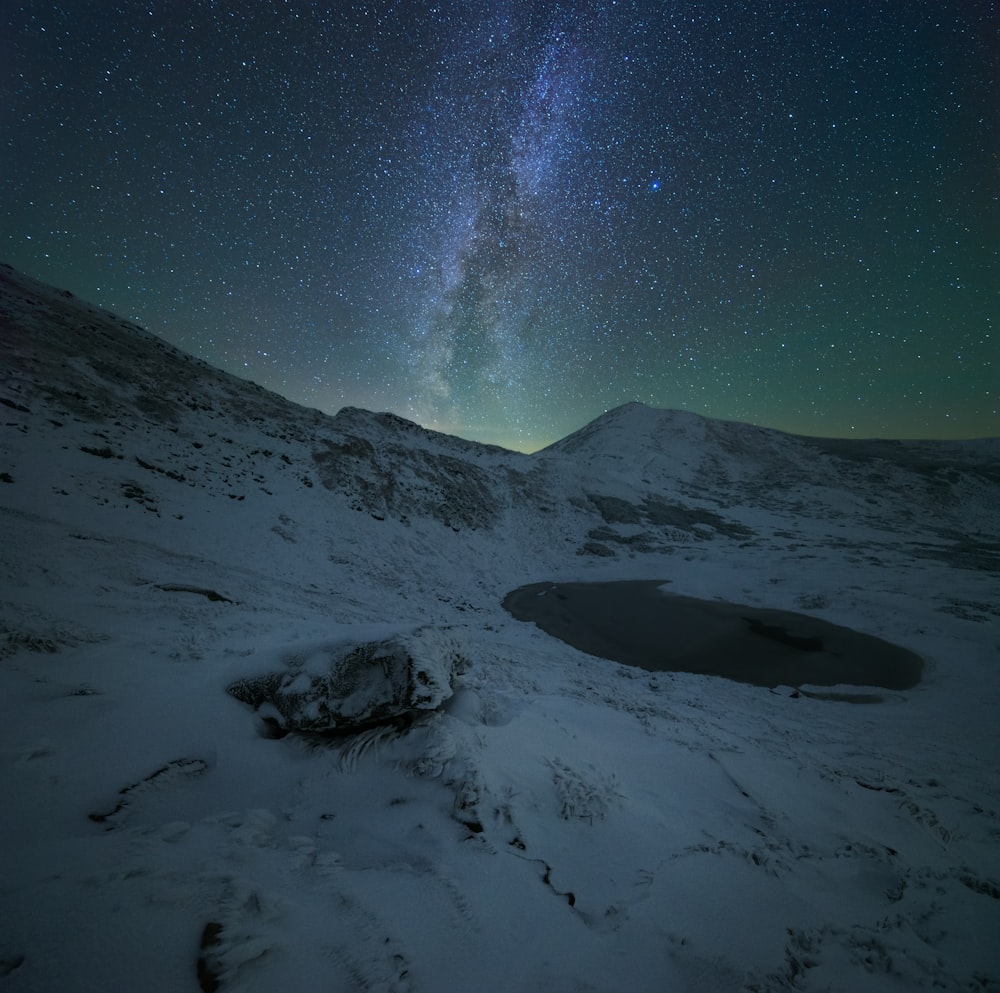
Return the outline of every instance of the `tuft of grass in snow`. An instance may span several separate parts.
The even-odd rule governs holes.
[[[611,807],[623,799],[623,795],[619,791],[617,778],[614,773],[604,773],[587,764],[585,771],[575,768],[557,758],[548,760],[560,807],[560,817],[565,820],[582,820],[592,823],[604,819]]]

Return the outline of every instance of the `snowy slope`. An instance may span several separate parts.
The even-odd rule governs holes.
[[[628,404],[532,457],[435,434],[394,416],[349,409],[330,419],[200,363],[130,323],[3,267],[0,280],[0,781],[6,801],[0,831],[9,864],[0,879],[0,984],[5,990],[776,990],[1000,989],[1000,742],[995,717],[1000,676],[1000,444],[823,441]],[[895,642],[925,658],[925,680],[874,705],[842,703],[700,676],[632,670],[576,651],[503,612],[503,595],[529,582],[660,578],[678,593],[809,613]],[[407,727],[376,726],[346,737],[268,736],[268,724],[226,687],[333,655],[345,645],[412,639],[415,629],[449,631],[472,666],[452,672],[451,698]]]

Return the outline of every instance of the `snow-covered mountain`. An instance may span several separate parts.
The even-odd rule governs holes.
[[[4,267],[0,271],[0,623],[2,839],[9,863],[0,886],[0,980],[5,990],[773,990],[1000,989],[1000,793],[996,712],[1000,658],[1000,441],[908,442],[810,439],[630,403],[531,457],[438,434],[392,415],[348,409],[328,418],[212,368],[126,321]],[[503,598],[521,585],[656,579],[684,597],[804,615],[886,640],[923,658],[923,679],[908,691],[748,685],[712,676],[635,669],[582,653],[504,611]]]

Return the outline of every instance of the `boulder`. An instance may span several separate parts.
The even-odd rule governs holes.
[[[452,696],[454,678],[469,669],[470,663],[456,628],[424,626],[377,641],[326,644],[290,651],[281,657],[281,670],[236,680],[227,687],[229,693],[259,712],[281,731],[331,732],[348,733],[383,724],[399,723],[436,708]]]

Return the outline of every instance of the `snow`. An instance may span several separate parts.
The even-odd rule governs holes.
[[[840,445],[628,405],[534,457],[437,436],[398,419],[351,410],[333,419],[295,406],[195,361],[122,320],[4,269],[1,398],[0,569],[0,786],[3,790],[0,973],[3,991],[357,989],[361,990],[1000,990],[1000,735],[997,730],[999,444],[995,442]],[[666,579],[676,594],[806,613],[900,645],[926,660],[923,681],[907,692],[878,690],[882,703],[854,704],[712,677],[629,668],[581,653],[503,611],[503,596],[528,583]],[[430,631],[429,658],[445,659],[458,632],[468,671],[441,670],[437,693],[409,728],[373,727],[345,738],[261,735],[261,716],[226,692],[231,683],[301,660],[301,672],[322,677],[340,647],[405,637]]]

